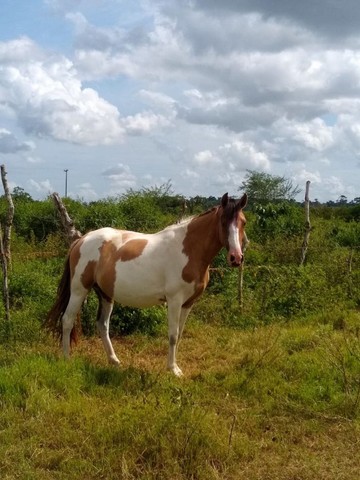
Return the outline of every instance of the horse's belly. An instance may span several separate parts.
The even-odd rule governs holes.
[[[165,294],[166,288],[166,283],[163,279],[162,275],[158,274],[154,271],[135,268],[124,268],[124,266],[118,268],[114,288],[114,292],[113,296],[115,301],[127,306],[140,307],[146,307],[163,304],[166,300]]]
[[[166,300],[164,296],[156,295],[148,295],[144,294],[140,295],[135,295],[132,293],[124,292],[120,292],[114,294],[114,300],[124,306],[127,306],[139,308],[144,308],[164,304]]]

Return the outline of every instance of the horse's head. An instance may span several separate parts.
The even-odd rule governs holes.
[[[247,205],[247,197],[246,192],[238,201],[228,197],[228,193],[223,195],[221,202],[220,215],[221,220],[220,225],[220,239],[222,244],[228,251],[227,259],[230,266],[237,267],[242,263],[243,257],[242,244],[245,237],[245,229],[246,219],[242,210]]]

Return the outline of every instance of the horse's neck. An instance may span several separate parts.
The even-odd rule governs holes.
[[[201,260],[203,264],[208,266],[219,252],[222,247],[219,236],[219,222],[217,210],[213,210],[194,218],[188,223],[186,235],[184,241],[184,251],[188,256],[195,257]]]

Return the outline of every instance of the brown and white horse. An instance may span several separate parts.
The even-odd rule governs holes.
[[[109,362],[115,364],[120,363],[114,351],[109,335],[109,321],[114,301],[126,306],[145,307],[167,303],[169,344],[168,367],[178,377],[183,374],[176,362],[176,350],[187,318],[193,304],[205,289],[209,279],[209,266],[222,247],[226,247],[229,266],[238,267],[243,259],[242,245],[245,235],[244,229],[246,221],[242,210],[248,201],[245,193],[240,200],[229,199],[228,194],[224,194],[219,205],[197,216],[185,220],[154,234],[146,234],[110,228],[103,228],[89,232],[72,244],[66,262],[64,272],[59,285],[57,298],[47,317],[45,324],[54,331],[58,329],[62,334],[63,350],[66,358],[70,353],[70,338],[76,317],[87,295],[93,287],[99,297],[99,307],[97,317],[97,325]]]

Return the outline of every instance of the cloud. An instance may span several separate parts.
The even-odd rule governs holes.
[[[341,195],[346,194],[347,189],[340,178],[336,176],[333,175],[331,176],[323,179],[324,186],[329,190],[329,196],[335,197]]]
[[[27,155],[25,158],[25,161],[30,164],[36,164],[41,163],[44,161],[40,158],[35,156],[31,156]]]
[[[6,154],[11,153],[24,152],[33,150],[35,147],[33,142],[27,141],[23,142],[18,140],[16,136],[6,129],[0,127],[0,152]]]
[[[101,175],[108,179],[110,183],[110,195],[115,195],[119,193],[119,189],[121,191],[129,189],[135,187],[137,182],[135,175],[132,174],[129,166],[120,163],[115,166],[108,168],[101,173]]]
[[[98,200],[99,196],[95,190],[92,187],[90,183],[83,183],[78,185],[77,185],[76,189],[77,195],[80,199],[86,199],[86,201],[94,201]]]
[[[295,122],[284,119],[278,122],[277,127],[279,134],[290,143],[292,142],[297,143],[311,150],[322,152],[330,148],[334,143],[334,128],[326,125],[326,123],[320,118],[316,118],[308,122]]]
[[[197,179],[201,176],[197,172],[189,168],[187,168],[182,172],[182,176],[185,178],[190,179]]]
[[[270,170],[270,161],[266,153],[258,150],[254,144],[237,139],[217,147],[216,151],[204,150],[196,153],[189,165],[182,174],[183,177],[194,181],[198,188],[203,188],[206,184],[210,190],[216,189],[217,190],[225,188],[237,190],[243,180],[246,170]],[[201,178],[201,185],[197,180]]]
[[[30,189],[36,191],[36,192],[41,194],[48,195],[55,191],[51,184],[50,180],[39,181],[39,182],[32,179],[29,179],[27,183],[30,187]]]
[[[75,66],[85,78],[105,78],[117,76],[156,83],[163,86],[173,84],[193,86],[183,91],[184,99],[176,104],[178,117],[191,124],[214,125],[237,133],[262,126],[270,128],[279,118],[288,118],[301,122],[308,121],[334,112],[332,100],[341,95],[341,110],[346,106],[346,98],[357,96],[360,79],[360,55],[356,49],[345,49],[335,46],[327,49],[315,32],[307,30],[306,22],[293,23],[300,13],[299,9],[288,8],[284,15],[269,14],[265,2],[258,2],[254,5],[228,1],[218,12],[216,4],[200,2],[173,4],[161,4],[153,13],[153,26],[139,36],[130,35],[128,29],[125,40],[120,41],[118,27],[106,28],[106,35],[109,40],[105,46],[100,41],[96,48],[89,42],[83,41],[75,53]],[[85,26],[90,38],[97,35],[99,29],[82,18],[82,32]],[[308,11],[312,11],[311,5],[307,4]]]
[[[42,51],[30,40],[26,38],[0,44],[0,60],[4,65],[0,72],[0,100],[8,106],[16,116],[18,123],[23,129],[25,133],[42,137],[49,137],[54,139],[82,145],[107,145],[122,142],[127,133],[140,135],[158,127],[167,125],[168,121],[164,115],[159,115],[148,111],[125,117],[121,117],[120,113],[116,107],[101,97],[94,89],[83,86],[71,61],[61,56],[53,56]],[[8,65],[9,51],[14,51],[12,62]]]
[[[221,163],[221,159],[210,151],[208,150],[204,150],[206,151],[201,151],[195,154],[194,159],[194,163],[195,163],[201,166],[213,166],[220,165]]]
[[[302,167],[302,168],[298,170],[294,176],[294,180],[298,183],[302,185],[309,181],[314,184],[321,184],[322,182],[322,177],[319,171],[318,170],[314,171],[309,171],[304,167]]]
[[[129,134],[134,135],[138,135],[149,132],[159,127],[169,126],[169,119],[162,115],[155,114],[151,112],[143,112],[123,118],[122,122],[125,131]]]
[[[231,170],[241,170],[243,171],[248,169],[265,170],[270,170],[270,160],[265,152],[258,150],[254,144],[240,140],[236,140],[225,144],[219,148],[219,156],[222,156],[226,159]]]
[[[56,11],[66,11],[73,6],[74,1],[72,0],[44,0],[44,2],[47,6]],[[81,0],[76,0],[76,3],[81,3]]]
[[[71,62],[63,57],[53,57],[43,58],[43,51],[39,56],[38,48],[28,39],[19,39],[9,42],[0,44],[0,60],[7,55],[6,50],[23,52],[23,57],[19,53],[11,65],[5,65],[0,72],[0,98],[9,105],[17,117],[19,125],[23,128],[26,133],[84,145],[109,144],[123,140],[124,130],[120,121],[120,115],[118,109],[100,97],[96,91],[90,88],[83,88],[81,83]],[[30,53],[34,51],[34,58]]]
[[[199,9],[204,10],[217,17],[231,17],[235,14],[256,12],[266,19],[275,20],[278,22],[285,21],[291,22],[291,24],[300,25],[309,30],[319,32],[327,37],[334,39],[351,36],[358,33],[358,27],[360,20],[360,15],[357,0],[344,0],[340,3],[329,0],[324,0],[320,3],[309,0],[304,0],[300,3],[287,1],[281,2],[277,0],[244,0],[240,1],[234,0],[225,0],[220,3],[215,0],[196,0],[195,4]]]
[[[338,5],[331,0],[320,3],[307,0],[300,4],[273,0],[196,0],[184,2],[165,2],[161,0],[131,3],[103,0],[100,6],[97,0],[45,0],[65,29],[73,33],[64,55],[39,47],[46,33],[0,43],[0,111],[8,132],[17,131],[19,125],[30,140],[36,136],[37,157],[45,158],[45,146],[57,139],[57,147],[86,156],[82,147],[98,145],[96,149],[85,149],[88,158],[103,153],[100,146],[107,145],[104,157],[115,170],[105,172],[100,180],[107,181],[111,189],[134,188],[147,173],[155,180],[164,175],[173,179],[176,187],[188,194],[215,193],[212,189],[240,184],[247,168],[261,170],[303,180],[307,177],[327,196],[339,189],[358,184],[360,149],[360,38],[358,31],[360,12],[353,0],[345,0]],[[91,191],[92,178],[82,178],[78,185],[87,183]],[[118,163],[118,158],[123,158],[128,166]],[[18,144],[25,143],[19,133]]]
[[[177,102],[175,99],[161,92],[151,91],[145,89],[141,89],[138,95],[150,105],[160,109],[173,112]]]
[[[96,51],[103,51],[112,47],[124,44],[126,42],[127,30],[118,27],[110,28],[102,28],[89,24],[85,16],[79,12],[68,12],[65,17],[74,25],[76,33],[76,48],[81,50],[83,48]]]

